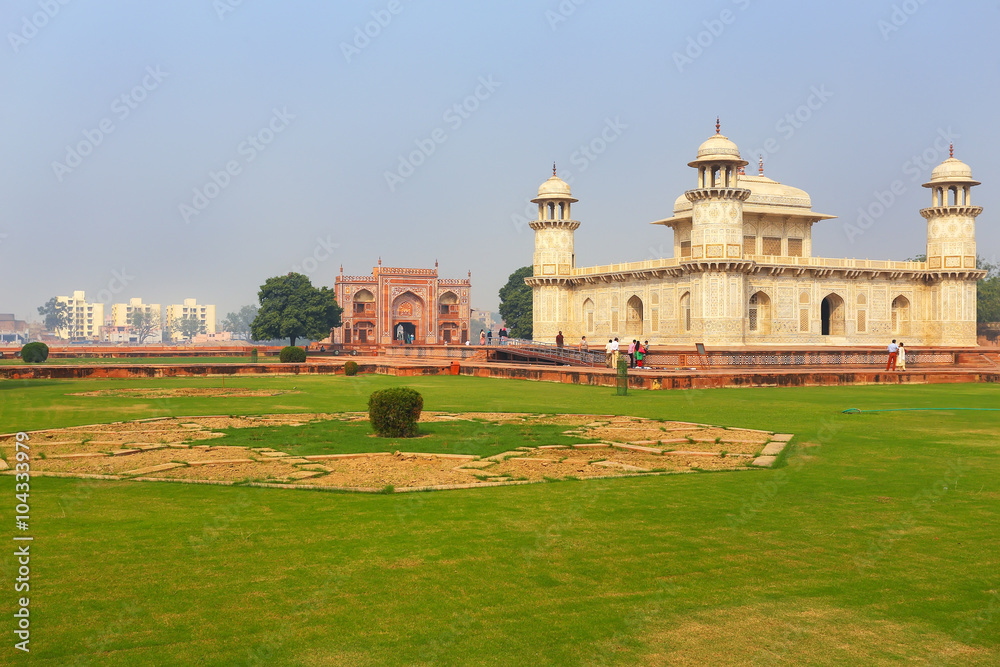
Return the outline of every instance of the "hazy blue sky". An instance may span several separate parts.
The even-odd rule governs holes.
[[[531,262],[533,232],[517,220],[556,160],[578,198],[576,252],[579,266],[672,255],[671,230],[647,223],[670,215],[674,198],[696,183],[688,163],[720,114],[724,131],[753,163],[766,150],[766,175],[810,192],[815,210],[841,217],[814,227],[814,255],[899,259],[923,252],[929,191],[919,186],[946,155],[946,135],[982,185],[973,200],[986,209],[976,228],[980,255],[1000,255],[997,138],[999,2],[890,1],[784,2],[726,0],[692,3],[549,0],[492,3],[407,0],[348,2],[236,0],[4,0],[1,11],[0,80],[5,95],[0,114],[0,311],[33,318],[46,298],[83,288],[90,298],[172,303],[188,297],[219,305],[219,316],[255,299],[265,278],[297,269],[330,286],[342,263],[349,274],[368,274],[380,255],[387,266],[427,267],[438,259],[443,277],[473,276],[473,306],[495,309],[498,290],[512,271]],[[856,230],[859,208],[881,211],[880,215]]]

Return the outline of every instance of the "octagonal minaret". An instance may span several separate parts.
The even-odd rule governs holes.
[[[538,205],[538,219],[528,224],[535,232],[535,246],[533,258],[533,275],[526,282],[533,287],[533,337],[535,341],[554,342],[561,325],[569,320],[571,292],[568,281],[575,266],[574,233],[581,223],[571,219],[571,205],[579,200],[572,197],[569,185],[557,176],[554,164],[553,175],[540,186],[537,197],[531,201]],[[567,339],[578,332],[562,330]]]
[[[975,269],[976,254],[975,231],[975,219],[982,211],[981,207],[973,206],[971,200],[971,188],[981,184],[972,178],[971,168],[963,162],[955,158],[953,145],[950,150],[950,157],[933,170],[930,181],[922,186],[932,190],[932,206],[921,210],[921,214],[927,221],[927,257],[928,269]]]
[[[927,338],[935,345],[976,345],[976,281],[985,273],[976,269],[975,221],[983,209],[972,205],[971,188],[981,184],[972,178],[971,167],[955,158],[953,145],[949,157],[932,171],[931,180],[922,186],[932,190],[932,206],[920,210],[921,215],[927,220],[927,267],[931,290],[930,312],[926,314],[931,328]]]
[[[706,343],[719,344],[742,344],[744,340],[744,310],[746,306],[746,270],[753,262],[743,259],[743,203],[752,195],[750,190],[739,187],[739,171],[749,163],[742,159],[736,144],[723,135],[717,118],[716,134],[700,145],[696,158],[688,165],[698,170],[698,187],[684,194],[692,204],[691,255],[681,261],[686,270],[700,273],[700,280],[692,280],[692,334]]]

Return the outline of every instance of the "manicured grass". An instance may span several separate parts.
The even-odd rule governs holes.
[[[638,392],[620,399],[604,388],[468,378],[306,377],[227,379],[227,386],[292,389],[299,392],[270,398],[175,398],[154,400],[65,396],[67,392],[116,387],[221,386],[220,379],[0,383],[0,432],[172,414],[230,414],[362,410],[372,389],[412,385],[424,395],[425,409],[628,414],[796,433],[786,466],[775,470],[561,483],[448,492],[376,495],[39,478],[32,481],[32,663],[46,664],[179,664],[511,664],[997,664],[1000,660],[1000,474],[1000,413],[964,411],[841,415],[847,407],[998,407],[1000,388],[992,385],[930,385]],[[305,427],[267,429],[285,436],[289,450],[345,446]],[[470,425],[448,446],[490,447],[490,435]],[[13,478],[0,477],[0,521],[12,525]],[[0,596],[0,615],[11,619],[15,593]],[[14,560],[4,556],[4,582],[13,582]],[[0,650],[0,663],[13,653],[10,639]]]
[[[469,454],[485,457],[513,450],[521,446],[566,445],[592,441],[562,434],[568,427],[563,425],[501,424],[472,421],[420,423],[418,438],[373,438],[373,429],[368,422],[323,421],[297,426],[288,426],[251,429],[223,429],[226,439],[211,441],[217,445],[271,448],[297,456],[390,451],[461,454]]]
[[[0,365],[22,365],[26,366],[39,365],[104,365],[111,364],[115,365],[128,364],[214,364],[237,363],[249,363],[251,357],[143,357],[93,358],[57,358],[51,357],[41,364],[26,364],[23,360],[12,358],[9,353],[5,353],[5,358],[0,359]],[[269,360],[277,363],[277,357],[267,357],[260,355],[258,362]]]

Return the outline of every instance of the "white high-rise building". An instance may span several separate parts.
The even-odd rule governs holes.
[[[104,338],[110,342],[147,343],[158,343],[162,341],[162,310],[160,304],[143,304],[141,298],[131,298],[128,303],[120,303],[112,304],[110,316],[106,325]],[[154,323],[153,328],[143,340],[139,340],[139,332],[135,331],[133,325],[133,315],[137,312],[148,313]]]
[[[100,329],[104,322],[104,303],[88,303],[84,291],[74,291],[72,296],[56,296],[58,302],[67,304],[69,318],[67,326],[54,332],[57,337],[67,340],[98,340],[100,336]]]
[[[169,332],[170,339],[174,341],[185,340],[185,336],[177,329],[178,321],[192,316],[200,320],[204,326],[202,333],[209,334],[216,334],[216,305],[198,304],[196,299],[188,298],[181,304],[168,305],[165,312],[164,329]]]

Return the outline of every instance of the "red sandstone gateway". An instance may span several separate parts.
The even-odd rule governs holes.
[[[336,300],[344,307],[343,326],[332,331],[332,342],[348,349],[368,350],[378,346],[411,344],[430,345],[463,344],[469,340],[470,314],[471,270],[467,279],[444,279],[438,277],[437,261],[433,269],[399,268],[382,267],[381,258],[370,276],[344,276],[343,267],[335,283]]]

